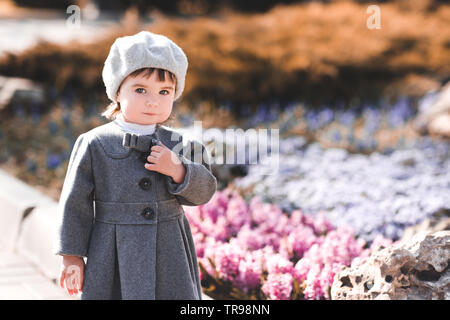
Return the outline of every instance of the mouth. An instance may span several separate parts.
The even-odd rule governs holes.
[[[152,116],[157,114],[151,113],[143,113],[146,115]]]

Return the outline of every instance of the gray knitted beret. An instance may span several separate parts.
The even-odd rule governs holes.
[[[114,102],[116,102],[116,94],[119,87],[123,80],[131,73],[139,69],[149,67],[164,69],[173,73],[176,77],[177,81],[174,100],[177,100],[181,95],[184,89],[186,72],[187,72],[188,62],[187,58],[182,49],[171,40],[164,36],[146,31],[142,31],[134,35],[121,37],[115,40],[111,48],[108,56],[104,64],[102,75],[108,97]]]

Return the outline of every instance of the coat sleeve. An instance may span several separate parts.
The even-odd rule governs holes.
[[[71,155],[58,206],[58,228],[54,250],[54,253],[58,255],[70,255],[87,257],[90,237],[94,216],[94,182],[91,161],[91,156],[88,139],[82,133],[75,142]]]
[[[207,203],[212,197],[216,191],[217,185],[217,181],[214,175],[211,173],[210,162],[207,150],[202,144],[196,141],[194,141],[189,144],[188,150],[184,149],[184,153],[179,155],[179,158],[185,167],[186,171],[185,177],[183,182],[179,184],[174,182],[171,177],[167,177],[168,192],[175,195],[182,205],[195,206]]]

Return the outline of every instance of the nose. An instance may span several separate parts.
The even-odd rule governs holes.
[[[155,101],[153,100],[147,100],[146,102],[146,106],[151,107],[156,107],[157,105]]]

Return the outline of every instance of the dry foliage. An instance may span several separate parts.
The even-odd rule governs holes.
[[[407,94],[419,95],[436,86],[450,74],[450,5],[440,5],[431,10],[418,10],[401,2],[379,4],[381,11],[381,30],[369,30],[365,24],[369,15],[366,11],[368,5],[344,1],[327,4],[314,3],[275,7],[265,14],[242,14],[230,12],[214,17],[201,17],[187,19],[158,15],[154,23],[148,26],[112,30],[111,36],[94,44],[73,43],[68,46],[45,43],[40,44],[18,55],[10,54],[0,61],[0,74],[31,78],[62,89],[70,85],[82,100],[95,94],[108,103],[101,78],[101,70],[111,44],[117,36],[132,34],[139,28],[167,35],[184,49],[189,59],[189,67],[183,101],[192,105],[202,101],[211,101],[217,104],[228,102],[253,105],[269,101],[290,101],[298,99],[310,102],[322,102],[359,97],[370,99],[385,94],[393,96],[405,94],[404,87],[408,87]]]

